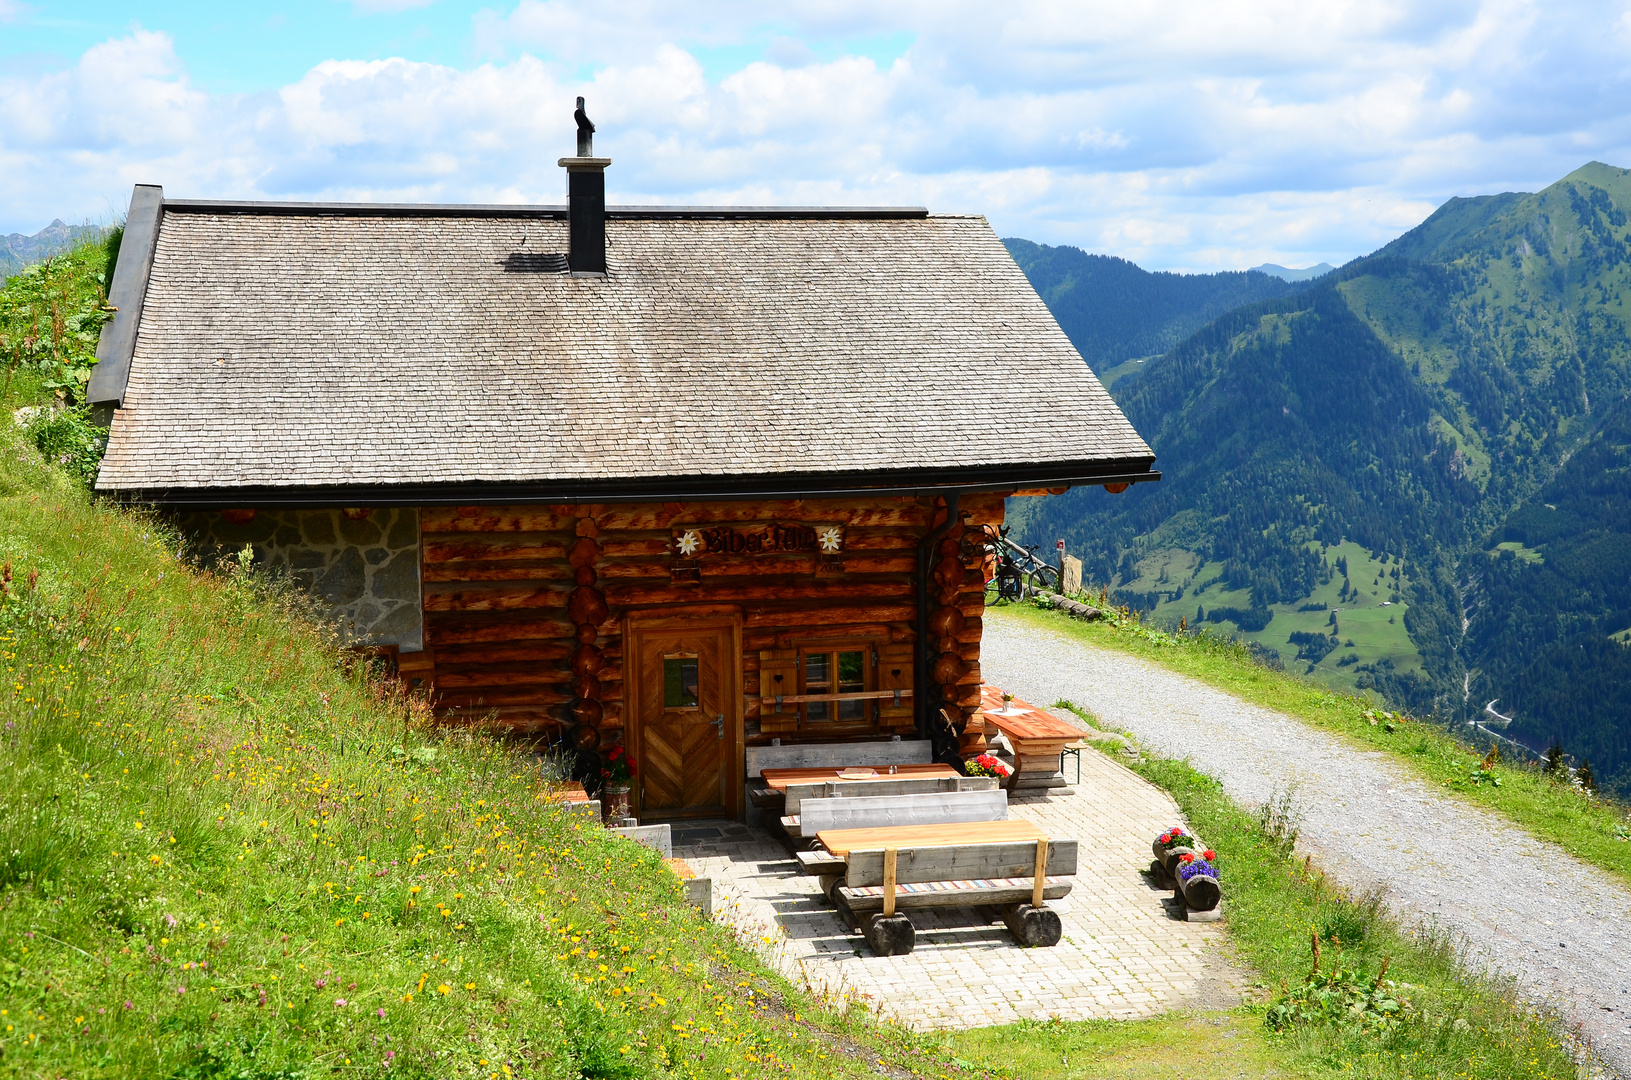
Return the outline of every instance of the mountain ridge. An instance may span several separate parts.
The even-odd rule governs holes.
[[[1217,316],[1110,389],[1156,452],[1166,480],[1115,496],[1083,489],[1049,499],[1015,499],[1009,515],[1028,543],[1064,538],[1095,578],[1164,621],[1200,618],[1251,638],[1335,688],[1377,690],[1396,702],[1461,718],[1492,698],[1525,703],[1516,730],[1531,744],[1568,734],[1566,749],[1604,764],[1631,791],[1631,747],[1617,732],[1587,722],[1567,678],[1547,676],[1550,696],[1518,693],[1531,660],[1559,641],[1576,643],[1570,660],[1578,685],[1621,685],[1606,626],[1621,616],[1599,582],[1539,570],[1504,537],[1535,516],[1536,500],[1609,425],[1631,392],[1631,342],[1623,295],[1631,289],[1631,171],[1591,161],[1543,190],[1452,199],[1396,240],[1288,294],[1261,298]],[[1600,537],[1553,536],[1550,551],[1618,568],[1618,525],[1593,520]],[[1601,679],[1580,674],[1584,656],[1602,657]],[[1076,318],[1091,317],[1091,297],[1077,295]],[[1588,624],[1596,646],[1585,650],[1577,636]],[[1577,465],[1604,468],[1606,450]],[[1549,596],[1539,580],[1569,583]],[[1517,622],[1501,607],[1521,601]]]
[[[89,224],[71,226],[55,218],[50,224],[35,234],[12,233],[0,238],[0,279],[12,275],[32,264],[72,248],[86,238],[100,236],[112,230],[107,227]]]

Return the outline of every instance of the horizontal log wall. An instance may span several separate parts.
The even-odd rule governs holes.
[[[516,731],[595,752],[620,742],[624,725],[622,618],[629,611],[695,610],[740,611],[743,621],[743,692],[751,699],[759,695],[759,654],[816,638],[863,639],[889,645],[915,642],[918,545],[941,509],[925,498],[425,509],[421,515],[426,645],[435,658],[434,687],[438,706],[447,717],[496,717]],[[698,582],[671,581],[675,527],[769,523],[845,526],[842,571],[817,573],[816,555],[708,555],[698,561]],[[956,637],[976,704],[983,592],[977,566],[956,599],[967,617]],[[569,609],[575,592],[589,588],[604,596],[605,618],[586,627]],[[1001,520],[1001,496],[965,496],[959,509],[977,521]],[[597,672],[574,674],[572,657],[588,644],[605,658]],[[575,704],[596,689],[599,715],[590,731],[581,729]],[[759,720],[756,701],[746,709],[750,742]],[[587,536],[594,549],[578,547]]]

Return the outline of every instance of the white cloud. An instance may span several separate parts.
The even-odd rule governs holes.
[[[599,150],[616,158],[608,186],[620,202],[907,203],[988,215],[1001,233],[1115,252],[1154,267],[1200,269],[1345,260],[1397,236],[1449,195],[1538,187],[1595,158],[1631,165],[1631,38],[1626,15],[1592,3],[1456,0],[1429,8],[1404,2],[1221,0],[1115,3],[961,0],[794,0],[770,17],[741,0],[683,7],[654,0],[523,0],[509,12],[478,15],[471,30],[480,65],[464,70],[401,59],[324,61],[286,87],[245,96],[208,95],[190,83],[165,35],[140,30],[94,47],[70,70],[0,84],[0,232],[124,199],[131,181],[160,182],[176,194],[234,197],[560,201],[563,184],[554,159],[572,148],[571,98],[587,95]],[[871,35],[910,39],[905,55],[878,63],[844,46]],[[717,75],[720,55],[744,57]]]

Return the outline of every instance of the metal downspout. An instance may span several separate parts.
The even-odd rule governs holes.
[[[937,730],[933,727],[930,712],[930,680],[928,616],[928,580],[935,547],[938,542],[958,519],[958,508],[961,491],[954,489],[945,494],[947,515],[945,523],[929,532],[920,543],[918,555],[916,647],[914,651],[915,676],[914,683],[914,699],[917,703],[917,728],[919,737],[935,742]]]

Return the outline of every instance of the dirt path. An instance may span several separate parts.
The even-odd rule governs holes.
[[[1631,965],[1624,950],[1631,944],[1631,892],[1551,844],[1539,841],[1495,814],[1448,798],[1379,751],[1370,751],[1136,658],[1085,644],[1043,627],[990,611],[982,647],[982,672],[988,681],[1040,705],[1069,699],[1112,725],[1132,732],[1153,753],[1186,759],[1220,779],[1232,798],[1256,806],[1291,788],[1302,822],[1300,845],[1338,879],[1358,889],[1382,888],[1391,907],[1408,922],[1432,918],[1464,936],[1494,967],[1517,978],[1526,995],[1553,1005],[1584,1033],[1618,1076],[1631,1078]]]

